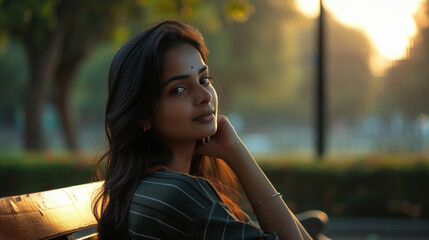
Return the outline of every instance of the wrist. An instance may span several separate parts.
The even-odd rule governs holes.
[[[225,157],[223,158],[224,160],[233,171],[238,175],[237,173],[239,170],[244,168],[253,162],[254,162],[253,158],[241,140],[236,141],[238,142],[233,142],[225,152]]]

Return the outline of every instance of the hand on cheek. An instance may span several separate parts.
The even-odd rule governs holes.
[[[242,143],[228,119],[224,116],[218,114],[217,123],[217,130],[215,134],[202,139],[197,141],[196,151],[201,154],[226,160],[229,154],[237,150],[237,145],[238,147]]]

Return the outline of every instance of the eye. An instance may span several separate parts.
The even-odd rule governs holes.
[[[208,76],[206,76],[200,79],[200,83],[201,85],[212,84],[213,82],[213,78]]]
[[[172,94],[179,94],[183,92],[184,90],[185,92],[185,87],[181,86],[179,86],[174,88],[169,92]]]

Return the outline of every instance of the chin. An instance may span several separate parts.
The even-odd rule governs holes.
[[[214,135],[216,133],[217,129],[217,127],[215,127],[207,131],[204,131],[204,132],[199,139]]]
[[[214,124],[214,125],[211,130],[210,133],[211,134],[207,136],[209,136],[214,135],[217,131],[217,124]]]

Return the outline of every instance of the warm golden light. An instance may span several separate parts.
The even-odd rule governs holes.
[[[319,0],[296,0],[296,5],[301,12],[308,17],[309,17],[313,18],[318,16],[319,14]]]
[[[373,57],[370,62],[372,71],[376,73],[381,70],[388,61],[394,60],[403,57],[412,37],[416,34],[416,26],[413,16],[416,12],[421,4],[422,0],[324,0],[325,8],[329,11],[342,23],[362,30],[368,36],[377,52],[373,53]],[[310,17],[318,17],[319,5],[319,0],[296,0],[298,9],[304,14]]]

